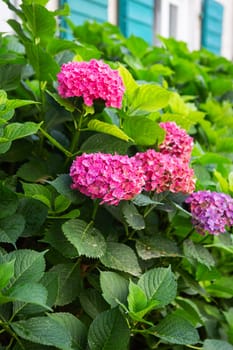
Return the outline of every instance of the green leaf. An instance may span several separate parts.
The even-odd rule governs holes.
[[[1,263],[0,266],[0,290],[4,288],[8,283],[10,280],[14,275],[14,266],[15,260],[11,260],[11,261],[5,263]]]
[[[54,17],[54,14],[51,12],[45,7],[38,4],[33,3],[33,6],[28,5],[24,4],[21,5],[23,12],[26,18],[27,24],[28,27],[31,31],[33,35],[37,40],[37,42],[42,42],[40,43],[45,44],[54,36],[56,29],[56,21]]]
[[[74,112],[75,108],[75,107],[70,100],[66,99],[64,99],[59,95],[55,93],[51,93],[51,92],[47,90],[47,93],[51,96],[52,96],[55,101],[61,106],[65,108],[66,110],[70,112]]]
[[[229,188],[230,191],[233,192],[233,172],[230,172],[228,176]]]
[[[82,350],[86,349],[87,341],[87,332],[86,328],[82,322],[76,317],[73,314],[65,312],[61,312],[57,313],[52,313],[48,315],[49,317],[57,322],[64,327],[67,332],[71,334],[72,340],[72,347],[73,349]]]
[[[79,255],[76,249],[66,238],[64,234],[61,229],[61,226],[59,222],[54,222],[46,231],[44,237],[41,241],[49,244],[60,253],[65,257],[70,258],[74,258],[79,256]]]
[[[164,138],[165,132],[156,122],[151,120],[144,116],[136,116],[125,119],[123,126],[124,130],[127,134],[131,138],[134,140],[137,145],[150,146],[162,142]]]
[[[4,295],[0,296],[0,301],[4,301],[5,299],[5,302],[13,301],[20,301],[25,303],[29,303],[39,305],[47,309],[48,310],[52,311],[47,305],[47,297],[48,293],[47,290],[42,284],[38,283],[33,283],[29,282],[21,285],[19,284],[9,289],[4,292]]]
[[[144,310],[147,306],[148,301],[145,293],[140,287],[140,286],[134,283],[130,280],[129,287],[129,292],[127,300],[128,302],[128,307],[130,312],[137,313]]]
[[[105,134],[101,134],[97,133],[88,138],[81,146],[81,151],[87,153],[94,153],[98,152],[114,154],[117,152],[119,154],[127,154],[127,151],[129,147],[129,143],[113,136]]]
[[[32,66],[35,71],[36,77],[38,80],[43,81],[52,81],[56,79],[56,76],[60,69],[59,65],[58,64],[52,56],[50,55],[38,45],[37,45],[30,43],[25,43],[26,52]]]
[[[206,248],[199,244],[195,244],[192,240],[188,239],[186,239],[183,243],[184,253],[185,257],[191,262],[194,264],[196,264],[196,260],[197,261],[205,265],[209,268],[215,265],[215,262],[212,255],[210,253]]]
[[[50,201],[52,197],[52,194],[48,186],[40,184],[28,183],[22,183],[25,195],[28,197],[32,197],[37,195],[41,195],[45,197]]]
[[[14,113],[14,110],[19,107],[25,106],[30,104],[34,104],[37,103],[36,101],[19,99],[14,99],[10,100],[7,100],[4,107],[0,109],[0,118],[2,118],[5,122],[9,120],[13,117]]]
[[[96,119],[92,119],[88,124],[88,129],[90,130],[99,132],[111,135],[115,137],[125,141],[129,141],[130,139],[131,138],[115,125],[107,123],[101,121]]]
[[[138,284],[142,289],[146,293],[148,300],[154,300],[159,301],[159,307],[162,307],[170,303],[175,299],[177,291],[177,285],[174,274],[172,272],[170,267],[166,268],[155,268],[148,271],[141,276],[139,280]]]
[[[211,283],[205,287],[206,291],[211,295],[219,298],[228,299],[232,298],[233,294],[233,289],[231,281],[232,280],[231,277],[225,276],[223,276],[213,281],[210,281],[213,283]]]
[[[213,173],[214,177],[215,177],[219,184],[220,190],[221,192],[228,193],[229,191],[229,187],[227,179],[223,176],[222,175],[221,173],[216,170]]]
[[[89,289],[86,289],[81,293],[79,297],[81,305],[84,311],[93,319],[94,319],[102,312],[108,309],[108,305],[105,301],[101,295],[97,290],[92,288],[87,288]]]
[[[228,92],[228,91],[232,91],[232,79],[228,78],[224,78],[218,77],[214,79],[211,79],[210,82],[210,89],[213,94],[213,96],[220,96]]]
[[[17,208],[18,204],[18,198],[16,194],[17,193],[15,193],[0,183],[0,199],[1,197],[0,206],[0,219],[10,216],[14,214]]]
[[[40,229],[44,222],[47,216],[48,210],[46,206],[40,201],[32,198],[22,198],[19,202],[19,206],[18,213],[22,215],[26,221],[24,230],[23,235],[26,236],[30,236],[34,234],[41,234]]]
[[[126,221],[129,226],[136,230],[141,230],[145,228],[145,224],[143,216],[139,213],[136,207],[133,203],[125,202],[122,207],[122,212]]]
[[[127,112],[131,115],[135,115],[140,114],[147,112],[155,112],[167,106],[168,105],[171,93],[167,90],[159,86],[150,84],[146,84],[144,85],[138,86],[134,94],[132,102],[129,106],[129,111]]]
[[[5,261],[10,261],[15,258],[15,269],[14,278],[12,278],[9,287],[13,287],[13,286],[30,282],[37,282],[40,280],[44,273],[45,268],[45,264],[44,253],[37,252],[29,249],[20,249],[12,252],[4,256]]]
[[[136,205],[140,207],[146,206],[149,205],[156,205],[160,204],[160,205],[163,203],[157,202],[156,201],[151,199],[148,195],[144,194],[143,195],[142,193],[138,195],[132,199],[132,202]]]
[[[53,266],[50,270],[50,272],[55,273],[57,274],[58,278],[58,292],[56,300],[55,305],[60,306],[66,305],[70,303],[75,300],[79,294],[81,290],[82,286],[82,282],[80,274],[80,269],[77,263],[68,263],[64,264],[60,264]]]
[[[195,327],[206,324],[205,323],[205,319],[202,315],[197,306],[191,299],[186,299],[181,297],[177,297],[176,299],[176,303],[180,306],[176,311],[176,315],[178,315],[185,319]]]
[[[88,257],[93,257],[98,258],[102,256],[105,252],[106,248],[106,244],[105,240],[103,236],[98,229],[92,227],[92,224],[88,224],[82,220],[74,219],[68,221],[62,225],[63,232],[68,240],[77,250],[80,255],[84,255]]]
[[[125,94],[128,100],[127,102],[130,103],[132,103],[135,92],[138,87],[138,85],[134,79],[133,78],[131,74],[124,66],[120,65],[120,66],[118,69],[119,73],[123,80],[123,83],[126,89],[126,90]]]
[[[198,333],[194,327],[186,320],[174,314],[170,314],[164,318],[160,323],[153,328],[154,334],[161,339],[167,342],[174,344],[179,344],[184,345],[195,344],[199,342],[199,337]]]
[[[209,268],[205,265],[199,263],[197,264],[196,273],[196,280],[199,281],[209,281],[217,279],[221,277],[221,275],[220,271],[216,269],[216,267]]]
[[[148,260],[153,258],[168,257],[181,257],[182,255],[175,241],[173,241],[167,238],[163,235],[159,235],[157,234],[151,237],[146,236],[141,238],[137,240],[136,245],[137,252],[140,257],[144,260]]]
[[[18,176],[24,180],[31,182],[39,182],[39,180],[47,177],[48,175],[48,171],[46,163],[43,160],[39,159],[33,159],[28,162],[24,163],[17,171],[16,173],[17,175]]]
[[[146,295],[144,291],[136,284],[131,281],[130,282],[129,286],[128,305],[129,311],[129,315],[133,320],[141,322],[144,322],[143,318],[147,313],[156,308],[156,307],[159,303],[159,301],[155,300],[148,300]]]
[[[233,346],[229,343],[225,341],[217,339],[205,339],[203,345],[203,350],[220,350],[218,349],[225,350],[233,350]]]
[[[105,253],[100,259],[101,263],[107,267],[109,268],[127,272],[135,276],[136,276],[140,275],[141,271],[140,267],[138,263],[137,257],[132,248],[124,244],[120,243],[111,242],[107,242],[107,248]]]
[[[77,51],[79,47],[76,43],[69,40],[65,40],[64,38],[52,37],[54,38],[50,38],[50,40],[47,46],[47,48],[48,52],[52,55],[55,55],[60,52],[68,50],[75,52]],[[51,96],[53,95],[52,93]],[[67,102],[69,103],[68,100]],[[58,94],[57,96],[59,96]],[[65,99],[64,100],[65,102]]]
[[[23,216],[19,214],[14,214],[10,216],[2,219],[0,219],[0,242],[15,244],[19,236],[23,233],[25,226],[25,220]]]
[[[46,271],[40,281],[40,282],[46,289],[48,293],[47,300],[47,305],[51,307],[55,304],[57,296],[58,290],[58,277],[56,272],[54,272]]]
[[[18,88],[20,81],[22,70],[22,65],[18,64],[6,64],[0,66],[0,89],[3,89],[7,91],[10,91]]]
[[[12,143],[11,142],[7,142],[1,143],[1,141],[0,142],[0,154],[3,154],[7,152],[10,148]],[[0,139],[1,140],[1,136]]]
[[[101,271],[100,274],[100,283],[102,291],[103,298],[113,307],[114,307],[120,304],[118,303],[126,304],[128,292],[128,286],[129,282],[125,278],[118,274],[114,272],[106,271]]]
[[[9,141],[13,141],[17,139],[23,138],[30,135],[35,134],[39,129],[41,124],[37,124],[33,122],[27,122],[23,123],[12,123],[6,126],[5,130],[4,131],[4,137]],[[1,139],[0,141],[1,143]]]
[[[90,350],[110,350],[115,349],[117,343],[117,350],[127,350],[130,337],[130,334],[128,326],[125,320],[122,315],[118,309],[111,309],[100,314],[96,317],[90,326],[88,337],[88,343]]]
[[[60,174],[55,180],[51,181],[49,181],[49,184],[53,186],[57,191],[59,193],[67,197],[72,203],[79,204],[83,201],[83,196],[78,194],[78,192],[71,189],[72,180],[70,176],[67,174]]]
[[[54,346],[59,349],[66,350],[71,350],[72,340],[71,334],[65,328],[65,327],[55,320],[50,317],[43,316],[41,317],[35,317],[11,323],[11,326],[16,334],[20,337],[29,341],[45,345]]]
[[[53,210],[56,214],[66,211],[69,207],[71,203],[69,199],[66,197],[62,195],[58,195],[55,199],[54,202],[54,206]]]
[[[145,53],[146,53],[149,46],[147,42],[143,39],[139,37],[133,36],[135,35],[130,35],[130,37],[126,39],[126,44],[128,48],[134,56],[139,58],[143,57]]]
[[[4,90],[0,90],[0,105],[5,105],[7,102],[7,94]]]

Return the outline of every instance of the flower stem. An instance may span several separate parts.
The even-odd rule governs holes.
[[[68,157],[72,157],[72,153],[71,153],[67,150],[55,139],[42,128],[40,126],[40,130],[43,135],[57,148],[61,151]]]
[[[192,227],[191,231],[189,231],[187,235],[181,239],[182,240],[178,243],[178,247],[179,246],[187,239],[194,233],[195,229],[193,228]]]
[[[77,124],[75,117],[74,118],[75,134],[74,132],[73,138],[71,143],[70,152],[73,154],[78,145],[79,140],[81,132],[82,123],[83,123],[84,114],[82,113],[81,113]]]
[[[94,221],[99,207],[99,200],[94,200],[93,203],[93,210],[91,218],[93,222]]]

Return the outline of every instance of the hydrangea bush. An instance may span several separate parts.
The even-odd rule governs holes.
[[[109,24],[86,23],[81,26],[70,25],[74,40],[65,40],[57,36],[57,17],[69,15],[66,7],[55,12],[46,9],[44,0],[23,1],[19,8],[15,8],[13,1],[3,0],[20,17],[20,24],[15,18],[9,21],[15,35],[1,35],[0,58],[0,163],[0,350],[45,350],[49,349],[74,350],[151,350],[216,349],[229,350],[233,348],[232,268],[233,184],[232,152],[233,138],[232,83],[232,62],[203,50],[190,53],[184,43],[161,38],[164,47],[152,47],[137,37],[124,38],[117,28]]]

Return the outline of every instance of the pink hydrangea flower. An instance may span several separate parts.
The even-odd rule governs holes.
[[[58,93],[64,98],[75,97],[82,97],[86,106],[92,106],[95,99],[102,99],[105,103],[106,107],[110,107],[121,108],[123,95],[125,90],[122,79],[117,70],[110,69],[110,66],[101,61],[93,59],[89,62],[70,62],[62,65],[61,71],[57,74],[58,82]]]
[[[166,191],[188,193],[192,193],[195,188],[195,182],[194,173],[193,169],[188,166],[188,164],[181,159],[171,155],[167,154],[163,154],[152,149],[150,149],[143,153],[137,153],[135,156],[136,162],[137,160],[139,166],[143,169],[145,180],[145,185],[144,187],[146,191],[155,191],[158,193]]]
[[[212,192],[208,190],[206,191],[200,191],[192,193],[186,200],[186,201],[190,206],[192,217],[192,222],[197,232],[203,235],[207,232],[214,235],[218,235],[226,231],[226,226],[233,226],[233,198],[226,194],[222,193]]]
[[[142,191],[144,184],[144,179],[142,169],[138,167],[135,159],[127,156],[116,155],[97,153],[92,154],[86,154],[76,157],[72,164],[70,171],[70,175],[73,181],[72,188],[78,190],[82,193],[94,199],[98,198],[102,200],[101,204],[106,203],[112,205],[118,205],[121,200],[129,200],[133,198]]]
[[[178,127],[175,122],[163,122],[159,124],[161,128],[163,128],[166,132],[165,138],[163,142],[159,145],[159,149],[161,153],[166,154],[174,155],[175,156],[183,159],[184,161],[189,162],[191,157],[191,154],[193,146],[193,138],[189,136],[185,130]]]

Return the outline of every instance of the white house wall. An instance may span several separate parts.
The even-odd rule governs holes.
[[[14,18],[14,14],[9,10],[7,6],[4,2],[0,0],[0,32],[4,32],[8,33],[13,31],[11,30],[10,26],[7,24],[7,20],[11,18]]]
[[[223,21],[222,41],[222,45],[221,54],[225,57],[231,60],[233,60],[233,0],[217,0],[224,6]]]

